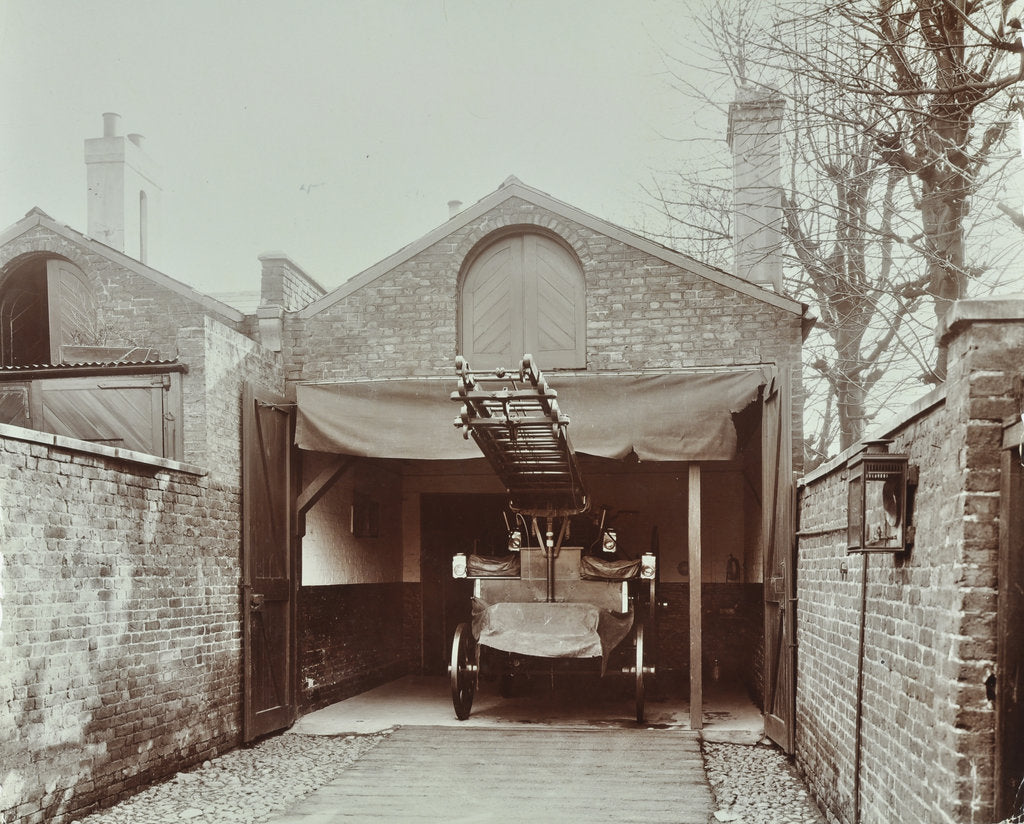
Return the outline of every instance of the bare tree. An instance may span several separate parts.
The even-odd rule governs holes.
[[[899,239],[919,252],[924,260],[927,293],[938,325],[954,301],[966,295],[969,281],[981,273],[968,259],[966,240],[971,206],[986,179],[986,171],[996,151],[1003,145],[1011,122],[993,101],[1024,78],[1019,29],[1009,18],[1010,4],[999,0],[857,0],[816,7],[801,2],[787,17],[789,29],[818,46],[815,53],[786,51],[797,73],[835,94],[835,99],[848,104],[833,114],[861,132],[872,142],[873,154],[901,175],[920,216],[920,232]],[[936,381],[945,377],[946,355],[940,347],[933,370]]]
[[[683,92],[707,105],[723,108],[737,84],[763,85],[783,93],[787,103],[784,135],[789,161],[783,203],[787,290],[812,306],[819,317],[818,332],[807,344],[808,389],[812,398],[808,465],[813,465],[836,442],[841,449],[860,439],[873,413],[913,380],[941,380],[945,369],[944,353],[935,355],[932,328],[920,310],[928,305],[941,318],[951,301],[965,294],[969,280],[992,267],[993,261],[980,258],[969,266],[966,251],[971,202],[991,181],[986,173],[1008,130],[1005,116],[990,117],[993,95],[1013,82],[1014,74],[996,75],[999,57],[1013,52],[1004,46],[1005,11],[998,6],[986,39],[973,19],[989,12],[963,6],[957,16],[945,8],[952,0],[907,0],[902,9],[892,0],[875,4],[854,0],[827,7],[799,4],[762,19],[758,0],[739,0],[728,7],[718,2],[695,17],[715,49],[702,68],[724,66],[719,87],[708,84],[705,70],[695,82],[692,63],[674,72]],[[650,191],[667,219],[667,238],[721,266],[728,258],[729,170],[703,160],[700,165],[661,181]],[[977,42],[958,50],[947,44],[970,33]],[[952,81],[971,77],[973,95]],[[943,27],[938,33],[931,22],[938,15]],[[885,93],[902,76],[895,93]]]

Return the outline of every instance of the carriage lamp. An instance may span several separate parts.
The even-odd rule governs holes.
[[[452,563],[452,572],[453,578],[462,579],[467,577],[467,556],[463,553],[458,553],[453,556]]]
[[[907,499],[908,456],[904,454],[889,454],[888,440],[868,441],[863,450],[853,457],[848,464],[848,502],[847,553],[880,552],[902,552],[906,550],[905,528]]]
[[[508,538],[508,542],[507,547],[510,552],[520,552],[522,545],[522,533],[519,529],[510,531]]]
[[[609,554],[614,554],[617,550],[617,535],[615,529],[609,529],[604,532],[602,539],[602,551]]]
[[[656,556],[652,553],[643,553],[641,557],[640,578],[644,580],[654,580],[657,568],[657,561]]]

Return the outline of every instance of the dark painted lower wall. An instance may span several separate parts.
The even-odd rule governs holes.
[[[308,712],[355,695],[399,677],[420,671],[421,604],[420,585],[416,583],[389,583],[385,584],[364,584],[300,588],[298,607],[299,711]]]
[[[741,684],[760,708],[763,704],[763,587],[759,584],[722,583],[702,585],[702,617],[703,681],[706,691],[713,689],[717,662],[718,680],[724,684]],[[658,589],[658,601],[666,605],[659,610],[658,620],[659,678],[666,687],[687,691],[689,682],[689,585],[685,583],[661,583]]]
[[[301,588],[298,607],[299,669],[299,710],[305,714],[403,676],[421,671],[421,633],[422,607],[421,586],[416,583],[388,583]],[[743,686],[759,708],[763,702],[763,587],[759,584],[705,584],[702,588],[703,618],[704,690],[714,690],[715,661],[720,684]],[[689,603],[688,584],[660,584],[658,601],[665,603],[658,616],[658,680],[664,688],[687,691],[689,683]]]

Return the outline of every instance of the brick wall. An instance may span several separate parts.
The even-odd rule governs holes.
[[[0,781],[4,824],[70,820],[238,743],[241,717],[241,633],[239,596],[241,532],[241,392],[244,381],[283,392],[281,358],[245,336],[241,315],[158,273],[141,274],[137,265],[41,226],[16,238],[0,249],[0,265],[16,263],[29,253],[59,254],[79,266],[94,288],[107,344],[148,344],[188,365],[183,381],[183,437],[186,465],[151,459],[125,460],[115,451],[10,427],[0,437],[0,529],[3,538],[0,589],[0,695],[11,695],[10,713],[0,714]]]
[[[671,264],[520,198],[513,198],[310,317],[287,316],[284,343],[290,379],[327,380],[361,377],[437,375],[450,369],[457,351],[457,304],[460,272],[464,258],[493,232],[507,226],[536,226],[555,233],[572,247],[580,261],[586,281],[588,370],[604,370],[714,366],[769,361],[800,364],[800,317]]]
[[[113,257],[100,253],[81,240],[66,237],[39,225],[0,247],[0,272],[25,255],[41,253],[61,256],[75,264],[86,276],[98,301],[98,321],[102,344],[112,346],[150,346],[156,348],[161,358],[172,359],[178,356],[177,337],[179,329],[202,326],[206,317],[214,317],[222,324],[237,331],[243,331],[244,319],[240,313],[205,297],[184,284],[150,270],[150,278],[139,273],[141,266],[112,252]]]
[[[305,712],[320,708],[410,673],[420,671],[420,619],[418,598],[419,586],[414,584],[389,583],[333,586],[302,587],[299,596],[298,624],[305,629],[300,638],[299,660],[300,710]]]
[[[162,460],[128,462],[114,457],[115,451],[5,426],[0,434],[0,505],[2,620],[0,624],[0,694],[5,696],[5,712],[0,713],[0,807],[5,824],[70,821],[98,805],[107,805],[153,781],[239,743],[241,669],[238,594],[239,572],[237,491],[216,483],[201,470]]]
[[[362,460],[353,462],[348,469],[307,513],[302,541],[302,585],[312,586],[398,582],[402,580],[401,478],[395,471],[386,469],[378,462]],[[370,502],[378,508],[378,528],[376,535],[358,536],[352,532],[352,507],[357,497]],[[327,465],[327,457],[314,453],[303,453],[302,485],[310,484]]]
[[[855,812],[858,642],[863,575],[867,576],[859,802],[862,822],[970,822],[991,820],[994,797],[994,709],[985,682],[995,669],[1000,443],[1003,419],[1016,412],[1015,385],[1024,348],[1024,322],[955,322],[950,335],[950,373],[944,389],[922,400],[889,435],[894,438],[890,451],[907,453],[920,474],[914,502],[915,541],[908,556],[872,555],[867,560],[845,554],[846,498],[845,460],[836,461],[806,479],[801,492],[798,585],[797,759],[817,797],[837,821],[853,823]]]
[[[185,460],[202,465],[217,477],[236,486],[241,482],[241,401],[243,384],[249,382],[283,394],[281,357],[211,318],[201,318],[198,325],[179,329],[176,339],[181,361],[189,366],[183,381]]]
[[[303,307],[325,294],[325,290],[285,254],[277,252],[270,252],[258,256],[262,266],[261,277],[261,306],[279,306],[287,310],[292,311]]]

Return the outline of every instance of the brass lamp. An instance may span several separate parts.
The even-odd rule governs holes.
[[[889,454],[887,440],[866,441],[864,449],[852,458],[848,465],[848,508],[847,553],[880,552],[900,553],[906,551],[906,536],[908,456],[904,454]]]

